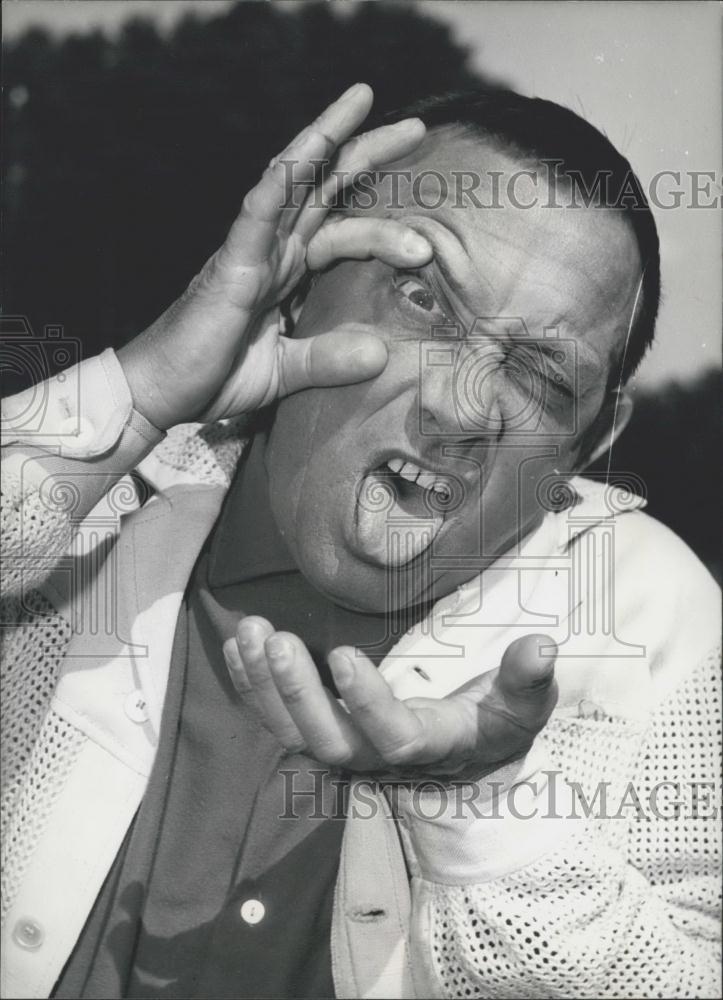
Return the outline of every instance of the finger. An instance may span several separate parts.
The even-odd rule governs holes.
[[[426,759],[426,733],[420,718],[404,703],[395,698],[389,686],[372,662],[352,648],[342,647],[331,652],[329,662],[338,689],[355,723],[376,750],[384,764],[399,766]]]
[[[333,102],[305,129],[297,136],[297,140],[302,139],[308,130],[319,132],[326,136],[330,147],[329,154],[353,134],[366,118],[373,104],[374,96],[372,89],[366,83],[357,83],[350,87],[337,99]]]
[[[245,669],[246,677],[262,720],[266,726],[286,749],[293,752],[301,752],[305,747],[304,740],[280,697],[268,666],[265,649],[265,641],[274,634],[274,629],[269,622],[259,616],[250,616],[241,620],[237,629],[236,639],[239,654]]]
[[[512,643],[504,653],[497,678],[497,686],[503,694],[516,717],[531,732],[538,733],[548,721],[557,701],[558,693],[554,673],[555,663],[558,651],[556,644],[549,636],[543,634],[523,637]]]
[[[320,187],[310,193],[294,225],[294,231],[305,243],[320,228],[331,206],[337,201],[341,191],[350,186],[360,176],[409,154],[420,145],[426,133],[426,127],[420,119],[412,118],[378,128],[351,139],[342,149],[333,169]]]
[[[552,639],[545,635],[531,635],[515,640],[504,653],[500,667],[466,684],[454,694],[463,700],[470,699],[477,704],[487,742],[514,740],[516,732],[535,736],[546,723],[557,701],[557,687],[554,676],[554,666],[557,648]]]
[[[548,635],[536,634],[517,639],[508,646],[501,661],[497,682],[504,691],[513,697],[523,699],[536,699],[549,689],[554,679],[554,666],[558,651],[556,644]]]
[[[222,649],[224,657],[229,673],[229,677],[234,688],[241,695],[252,695],[251,686],[242,660],[238,648],[236,636],[234,636],[224,642]]]
[[[296,137],[292,145],[303,140],[309,131],[325,136],[325,147],[323,155],[317,161],[317,166],[328,163],[341,144],[349,139],[366,118],[373,103],[373,92],[367,84],[356,84],[344,93]],[[314,186],[309,184],[304,180],[299,186],[298,196],[294,197],[290,211],[286,213],[281,221],[281,229],[287,233],[294,226],[299,215],[305,205],[314,195]],[[313,188],[307,197],[308,187]],[[315,190],[321,191],[321,186]]]
[[[311,239],[307,248],[306,263],[311,270],[320,270],[339,259],[365,259],[376,258],[393,267],[408,268],[420,267],[429,262],[433,255],[433,248],[426,238],[408,226],[390,219],[374,218],[348,217],[323,226]]]
[[[270,728],[267,724],[256,698],[238,649],[237,639],[234,635],[224,643],[222,649],[232,685],[243,702],[252,708],[266,729]]]
[[[373,92],[366,84],[357,84],[346,91],[311,124],[295,137],[282,153],[272,159],[258,184],[245,196],[241,211],[228,234],[225,246],[237,264],[250,266],[259,263],[267,258],[287,205],[292,210],[295,218],[298,206],[303,204],[306,189],[313,181],[320,161],[324,160],[334,152],[339,144],[355,131],[368,114],[373,100]]]
[[[303,201],[307,187],[313,183],[319,160],[325,156],[329,140],[322,133],[308,130],[301,138],[272,160],[259,181],[245,196],[242,207],[227,236],[222,252],[230,257],[236,266],[252,266],[266,260],[270,252],[286,207],[291,202],[290,208],[294,209],[294,201]]]
[[[315,665],[303,643],[294,634],[278,632],[268,639],[265,645],[268,662],[280,696],[286,709],[304,740],[308,753],[321,762],[341,767],[353,763],[359,768],[363,756],[370,764],[374,759],[373,753],[348,716],[322,685]]]
[[[386,366],[388,355],[385,343],[373,334],[336,331],[298,340],[286,338],[279,338],[280,362],[280,383],[279,392],[281,396],[313,386],[337,386],[363,381],[377,376]]]

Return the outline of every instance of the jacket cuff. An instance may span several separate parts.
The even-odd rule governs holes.
[[[121,365],[112,349],[88,359],[2,402],[2,443],[29,445],[41,451],[69,458],[87,459],[105,455],[117,444],[126,426],[130,427],[152,447],[165,436],[133,409],[131,393]]]
[[[429,881],[442,884],[472,884],[493,880],[521,869],[561,846],[562,842],[580,832],[584,821],[576,816],[571,798],[571,788],[538,747],[534,747],[525,758],[494,772],[478,782],[445,787],[433,782],[413,788],[398,787],[393,790],[392,797],[405,851],[413,873]]]

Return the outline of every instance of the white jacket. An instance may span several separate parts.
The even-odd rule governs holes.
[[[391,810],[383,794],[352,796],[335,899],[332,939],[333,970],[338,997],[718,997],[719,791],[720,707],[717,643],[720,623],[717,587],[694,555],[670,531],[644,514],[638,496],[578,478],[579,503],[548,515],[539,530],[485,573],[442,601],[391,652],[380,668],[399,696],[442,696],[497,663],[505,647],[519,634],[544,631],[558,642],[559,705],[527,758],[456,796],[433,791],[398,795]],[[236,426],[178,427],[160,445],[135,411],[114,353],[105,353],[6,403],[3,475],[4,637],[3,724],[3,997],[48,996],[75,943],[145,790],[156,747],[178,608],[198,553],[213,524],[243,444]],[[143,479],[119,478],[141,460]]]

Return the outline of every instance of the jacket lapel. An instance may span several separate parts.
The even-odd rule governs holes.
[[[128,597],[131,614],[131,636],[134,662],[140,687],[146,703],[149,723],[157,741],[170,666],[176,625],[182,599],[198,555],[216,520],[226,491],[220,486],[201,487],[196,485],[172,488],[140,511],[130,527],[126,540],[128,568],[124,578],[133,585]]]
[[[185,588],[201,548],[216,519],[226,490],[220,486],[177,486],[153,498],[147,505],[123,517],[118,538],[108,538],[94,560],[95,549],[76,557],[70,569],[72,598],[66,612],[73,624],[73,634],[64,660],[53,707],[88,737],[139,772],[148,776],[154,759],[178,613]]]

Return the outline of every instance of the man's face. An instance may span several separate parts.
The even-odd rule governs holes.
[[[522,167],[512,158],[448,128],[429,134],[416,156],[393,165],[397,170],[436,171],[447,179],[448,198],[436,208],[441,184],[430,175],[420,187],[402,183],[398,205],[390,207],[389,185],[379,184],[379,203],[354,213],[396,218],[422,233],[434,247],[434,260],[421,270],[399,271],[377,260],[340,262],[318,278],[304,304],[294,336],[304,337],[341,329],[373,332],[388,344],[387,368],[374,380],[350,386],[305,390],[280,402],[266,452],[274,516],[303,573],[320,591],[340,604],[361,610],[386,611],[442,595],[472,577],[539,523],[544,511],[537,488],[554,469],[563,474],[578,469],[600,416],[610,372],[619,361],[639,282],[640,263],[633,235],[620,215],[603,209],[549,208],[543,183],[537,185],[538,206],[524,211],[505,201],[505,179]],[[495,202],[489,171],[501,171],[501,208],[477,207],[459,196],[459,172],[483,174],[483,184],[474,192],[485,206]],[[519,200],[533,200],[521,181],[516,191]]]

